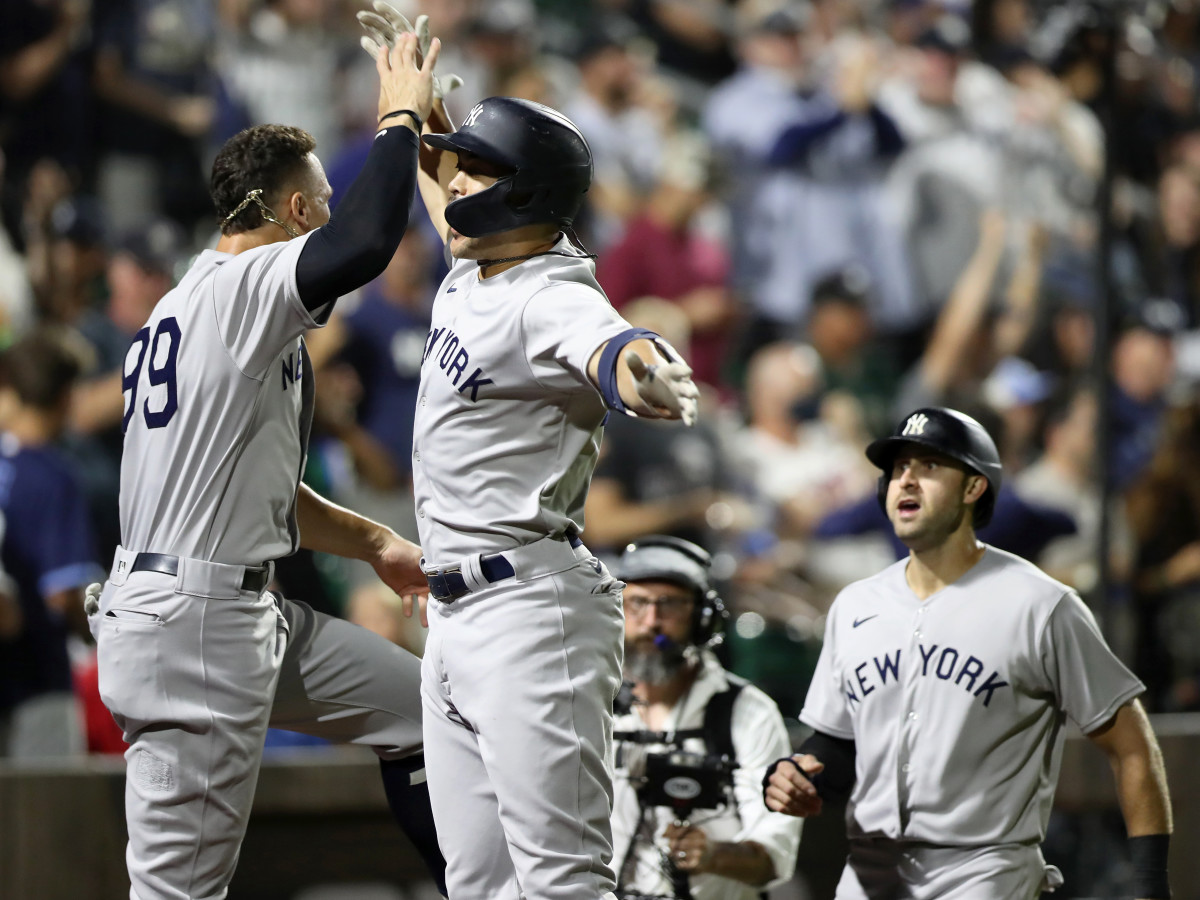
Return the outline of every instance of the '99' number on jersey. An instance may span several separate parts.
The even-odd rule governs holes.
[[[149,327],[143,327],[135,336],[126,357],[125,366],[128,370],[130,359],[136,350],[136,361],[131,372],[123,370],[122,391],[130,394],[123,418],[122,431],[126,431],[137,406],[138,383],[143,365],[148,363],[147,376],[151,387],[166,386],[165,400],[158,411],[151,410],[149,399],[143,402],[143,417],[148,428],[162,428],[169,424],[178,407],[176,369],[181,333],[176,317],[166,317],[160,321],[151,340]]]

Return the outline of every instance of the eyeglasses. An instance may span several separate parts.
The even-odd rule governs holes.
[[[627,596],[624,600],[624,605],[627,612],[635,616],[644,615],[647,609],[653,606],[660,617],[665,618],[679,617],[690,613],[693,603],[692,598],[668,596],[653,598],[638,596]]]

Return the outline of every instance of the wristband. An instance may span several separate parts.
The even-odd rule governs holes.
[[[384,121],[390,118],[405,115],[411,117],[418,132],[420,131],[423,125],[423,120],[416,112],[410,109],[400,109],[382,115],[378,120],[378,124],[382,125]]]
[[[1167,866],[1170,834],[1155,834],[1129,838],[1128,842],[1133,870],[1133,880],[1134,896],[1148,900],[1171,900]]]
[[[659,338],[658,333],[642,328],[630,328],[620,333],[608,341],[599,359],[597,375],[601,394],[607,406],[614,411],[627,412],[627,408],[620,396],[618,387],[617,366],[620,351],[632,341],[645,338],[652,340]]]

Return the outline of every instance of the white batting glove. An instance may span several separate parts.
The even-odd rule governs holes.
[[[104,586],[100,583],[90,583],[86,589],[83,604],[85,613],[88,617],[96,614],[99,610],[99,599]]]
[[[699,391],[691,377],[692,369],[683,362],[668,362],[648,366],[635,351],[629,350],[623,355],[633,377],[635,388],[640,398],[652,408],[666,410],[671,414],[665,417],[680,419],[688,426],[694,425],[697,419]]]
[[[384,0],[376,0],[373,4],[375,12],[364,10],[357,13],[356,17],[366,32],[359,44],[375,59],[381,50],[390,49],[400,33],[413,33],[417,36],[418,48],[417,64],[421,65],[433,39],[429,27],[429,17],[423,14],[417,17],[415,26],[405,16]],[[454,73],[441,76],[434,75],[432,84],[434,100],[443,99],[446,94],[462,85],[464,80]]]

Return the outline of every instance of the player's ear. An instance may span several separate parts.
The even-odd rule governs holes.
[[[978,501],[984,494],[988,487],[988,482],[987,478],[981,475],[969,475],[964,484],[964,491],[963,502],[968,503]]]
[[[308,219],[311,213],[311,205],[305,194],[299,191],[295,191],[291,193],[287,207],[291,218],[303,227],[304,231],[310,230]]]

